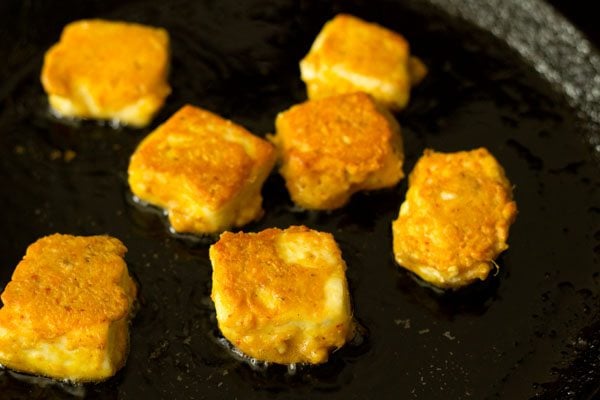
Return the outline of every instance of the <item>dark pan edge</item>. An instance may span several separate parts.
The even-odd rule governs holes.
[[[463,19],[476,26],[491,33],[514,50],[560,93],[564,95],[567,102],[577,113],[582,130],[581,135],[589,145],[595,159],[600,161],[600,54],[581,32],[551,6],[540,0],[427,0],[434,6],[455,17]],[[581,331],[573,339],[574,343],[582,342],[586,344],[584,351],[575,351],[575,357],[571,364],[556,371],[556,380],[542,384],[543,390],[537,399],[568,398],[596,399],[600,392],[600,371],[597,367],[600,362],[600,312],[596,311],[595,323]]]
[[[600,156],[600,55],[580,31],[548,4],[539,0],[427,0],[432,4],[441,8],[446,12],[456,17],[462,18],[479,27],[490,32],[520,54],[536,71],[559,91],[564,94],[570,105],[576,109],[586,128],[585,138],[591,146],[596,156]]]

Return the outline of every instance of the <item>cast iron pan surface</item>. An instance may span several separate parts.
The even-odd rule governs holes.
[[[593,398],[598,395],[600,342],[599,291],[599,181],[597,113],[598,83],[577,56],[596,57],[584,41],[558,49],[558,57],[544,55],[551,43],[565,41],[558,36],[545,43],[535,42],[551,29],[579,37],[572,27],[551,12],[535,1],[520,2],[537,11],[538,26],[519,26],[520,20],[497,1],[366,2],[224,1],[124,2],[120,1],[6,2],[0,4],[0,226],[0,289],[6,284],[28,245],[42,236],[57,232],[81,235],[110,234],[122,240],[129,249],[125,260],[140,286],[140,308],[131,324],[131,351],[125,368],[105,383],[75,386],[0,370],[0,398],[201,399],[372,399]],[[343,10],[403,33],[431,70],[425,82],[414,91],[409,108],[396,115],[403,128],[406,157],[405,172],[409,172],[426,147],[448,152],[485,146],[499,159],[514,186],[519,215],[510,232],[509,249],[498,260],[499,274],[457,292],[437,292],[394,264],[390,222],[396,217],[407,188],[406,179],[396,188],[354,196],[349,205],[333,212],[305,212],[293,207],[280,177],[274,172],[263,189],[266,217],[244,228],[245,232],[298,224],[333,233],[343,250],[356,319],[363,329],[357,339],[332,355],[328,364],[289,371],[281,366],[253,366],[233,356],[222,343],[209,294],[211,289],[208,247],[216,239],[172,236],[160,212],[134,204],[125,178],[129,157],[142,138],[185,103],[199,105],[240,123],[261,136],[272,131],[275,114],[306,98],[297,67],[324,22]],[[140,130],[58,120],[50,114],[39,80],[43,52],[57,40],[64,24],[87,16],[125,20],[165,27],[172,37],[171,96],[150,127]],[[563,61],[568,64],[569,76],[554,68]]]

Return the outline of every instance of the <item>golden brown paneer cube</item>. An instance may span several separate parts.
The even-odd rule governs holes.
[[[318,100],[311,100],[293,107],[277,116],[276,123],[276,135],[270,138],[278,148],[281,165],[280,172],[285,179],[287,187],[293,201],[298,205],[307,209],[333,209],[341,207],[346,204],[353,193],[362,190],[371,190],[394,186],[402,177],[403,149],[399,126],[391,114],[365,93],[355,93],[334,96]]]
[[[259,218],[263,215],[261,189],[275,162],[275,149],[269,142],[254,135],[242,127],[203,109],[187,105],[182,108],[143,140],[132,156],[129,167],[129,184],[133,194],[143,201],[165,209],[172,227],[175,232],[201,234],[217,233],[233,227],[239,227]]]
[[[369,93],[378,101],[392,110],[399,110],[405,107],[409,100],[411,87],[419,83],[427,73],[427,69],[419,59],[410,55],[409,45],[403,36],[379,25],[367,22],[348,14],[340,14],[326,23],[314,42],[309,52],[300,63],[301,77],[306,84],[309,99],[318,99],[337,94],[361,91]]]
[[[484,147],[475,150],[452,153],[443,153],[427,150],[417,163],[409,177],[409,188],[404,202],[401,206],[398,219],[393,222],[393,248],[396,261],[405,268],[412,271],[426,281],[441,288],[457,288],[471,283],[478,279],[484,281],[495,264],[494,259],[507,248],[508,231],[516,216],[517,208],[512,198],[512,187],[499,163]]]
[[[59,116],[87,119],[109,120],[115,123],[141,127],[149,123],[170,92],[167,78],[169,63],[169,37],[166,30],[133,23],[109,21],[97,19],[74,21],[64,28],[59,42],[47,50],[41,75],[41,80],[48,97],[51,109]]]
[[[316,364],[327,361],[330,351],[341,347],[354,334],[348,289],[345,274],[346,266],[342,258],[340,250],[331,234],[315,231],[302,226],[293,226],[283,230],[273,228],[257,233],[223,233],[219,241],[210,248],[210,257],[213,269],[212,282],[212,298],[215,304],[219,328],[225,337],[238,349],[247,355],[259,360],[281,364],[305,363]]]
[[[23,260],[18,264],[1,297],[4,306],[0,309],[0,364],[18,371],[71,381],[99,381],[110,377],[123,366],[127,358],[129,338],[128,323],[136,295],[136,286],[129,274],[123,258],[127,248],[118,240],[108,236],[97,236],[83,237],[56,234],[42,238],[30,245]]]

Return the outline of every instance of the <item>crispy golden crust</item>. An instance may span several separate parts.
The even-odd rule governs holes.
[[[475,150],[452,153],[440,153],[427,149],[409,176],[409,189],[400,210],[398,219],[393,222],[394,252],[397,262],[431,283],[442,288],[454,288],[469,284],[477,279],[485,279],[492,267],[492,262],[498,254],[509,247],[506,243],[509,228],[517,214],[516,204],[512,199],[512,188],[501,167],[493,156],[483,147]]]
[[[315,40],[308,54],[300,63],[302,80],[307,84],[308,96],[312,99],[322,98],[337,94],[360,91],[367,92],[384,105],[392,109],[403,109],[408,102],[411,86],[418,84],[426,74],[426,68],[420,60],[410,56],[409,45],[402,35],[377,25],[346,14],[339,14],[325,25]]]
[[[218,232],[233,226],[241,226],[262,215],[262,198],[260,192],[263,183],[275,163],[275,150],[270,143],[253,135],[242,127],[200,108],[187,105],[174,114],[170,119],[145,138],[132,156],[129,168],[129,184],[134,194],[143,200],[168,210],[170,223],[177,232],[207,233]]]
[[[324,99],[310,101],[297,105],[278,115],[276,122],[276,135],[271,138],[278,148],[281,164],[280,171],[286,181],[286,185],[294,202],[303,207],[310,209],[331,209],[343,206],[353,193],[362,190],[370,190],[393,186],[402,178],[403,151],[399,125],[389,113],[374,102],[370,96],[364,93],[354,93],[335,96]]]
[[[169,57],[169,38],[166,30],[132,23],[107,21],[94,19],[77,21],[67,25],[64,29],[59,42],[49,49],[45,56],[41,77],[42,84],[49,97],[51,107],[59,114],[70,117],[108,119],[136,126],[145,126],[163,103],[170,90],[167,80]]]
[[[38,240],[28,248],[25,256],[15,269],[12,278],[1,296],[4,306],[0,311],[0,363],[14,369],[61,379],[80,380],[97,380],[109,377],[124,364],[127,352],[128,334],[127,324],[137,290],[128,273],[123,257],[126,249],[119,240],[106,236],[78,237],[67,235],[54,234]]]
[[[327,360],[329,350],[341,347],[353,332],[349,299],[345,275],[345,264],[332,234],[314,231],[302,226],[293,226],[285,230],[268,229],[258,233],[223,233],[219,241],[210,248],[210,257],[213,267],[213,282],[212,297],[215,302],[219,326],[225,337],[246,354],[261,360],[284,364],[303,362],[310,363],[321,363]]]

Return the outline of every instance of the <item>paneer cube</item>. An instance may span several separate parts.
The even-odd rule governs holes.
[[[263,216],[261,189],[275,162],[275,150],[270,143],[252,134],[242,127],[205,110],[188,105],[183,107],[142,141],[132,156],[129,167],[129,185],[134,195],[146,202],[166,210],[171,226],[176,232],[200,234],[217,233],[233,227],[239,227]]]
[[[38,240],[28,248],[25,256],[16,268],[10,281],[1,296],[4,305],[0,310],[0,364],[18,371],[71,381],[97,381],[109,378],[124,365],[128,354],[129,334],[128,324],[137,290],[123,259],[126,248],[119,240],[106,236],[81,237],[55,234]]]
[[[141,127],[147,125],[155,114],[162,106],[170,91],[167,79],[169,64],[169,37],[166,30],[132,23],[93,19],[73,22],[67,25],[64,29],[59,42],[50,48],[45,56],[41,77],[42,84],[47,94],[51,109],[59,116],[86,119],[108,120],[114,123]]]
[[[284,230],[272,228],[258,233],[223,233],[219,241],[210,248],[210,258],[213,266],[212,287],[212,298],[215,304],[219,328],[225,337],[236,347],[247,355],[259,360],[281,364],[305,363],[316,364],[327,361],[330,351],[341,347],[354,334],[349,296],[345,273],[346,266],[342,258],[340,250],[331,234],[315,231],[302,226],[293,226]]]
[[[301,76],[307,87],[309,99],[319,99],[337,94],[361,91],[369,93],[379,102],[392,110],[400,110],[406,106],[409,100],[411,87],[419,83],[426,75],[427,69],[419,59],[410,55],[409,45],[403,36],[379,25],[367,22],[348,14],[339,14],[325,25],[315,40],[309,52],[300,63]]]
[[[443,153],[426,150],[409,176],[409,188],[404,202],[401,206],[398,219],[393,222],[393,248],[396,261],[402,266],[412,271],[425,280],[441,288],[457,288],[472,283],[478,279],[484,280],[495,265],[494,259],[507,248],[508,231],[516,216],[517,208],[512,196],[512,187],[499,163],[484,147],[475,150],[452,153]]]
[[[334,96],[324,99],[307,101],[279,114],[276,121],[276,135],[270,138],[277,146],[281,165],[280,172],[285,179],[288,190],[293,201],[298,205],[307,209],[333,209],[341,207],[348,202],[352,194],[358,191],[380,189],[396,185],[403,176],[402,167],[404,157],[399,125],[390,113],[365,93],[355,93]]]

